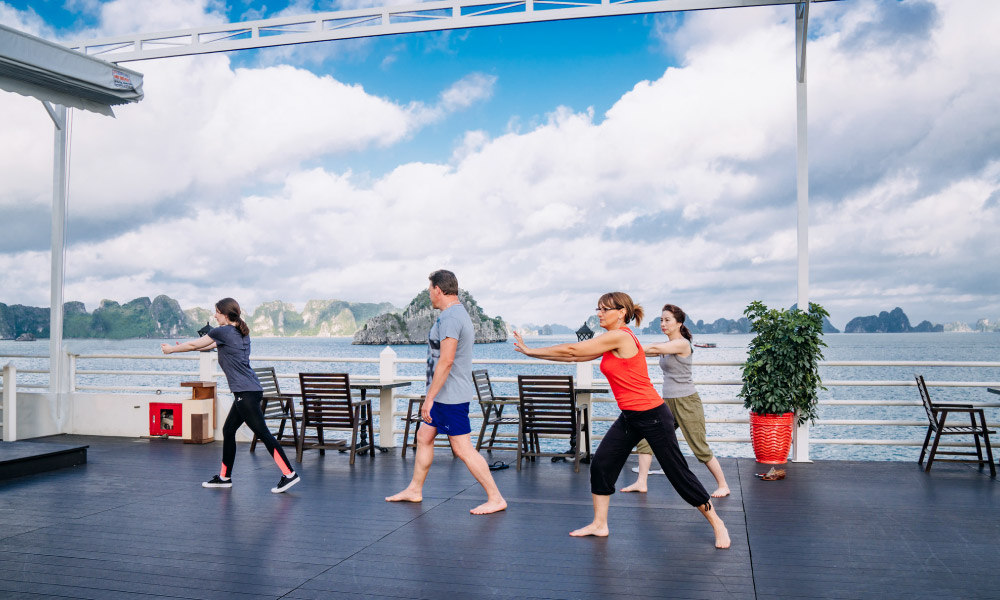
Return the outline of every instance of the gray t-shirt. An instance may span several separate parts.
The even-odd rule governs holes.
[[[454,363],[442,388],[433,401],[445,404],[458,404],[470,402],[475,394],[475,389],[472,377],[472,360],[475,334],[472,322],[464,306],[460,302],[444,310],[429,331],[426,381],[429,390],[441,352],[441,341],[448,337],[458,341]]]
[[[663,373],[662,398],[681,398],[695,394],[697,390],[694,385],[692,375],[693,351],[692,345],[692,353],[685,357],[675,354],[665,354],[660,356],[659,363]]]
[[[212,329],[207,335],[215,341],[217,346],[219,364],[227,379],[230,390],[235,393],[249,391],[262,391],[261,385],[249,362],[251,344],[249,336],[242,336],[234,326],[228,325]]]

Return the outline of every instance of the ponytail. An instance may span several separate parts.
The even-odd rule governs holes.
[[[242,319],[240,306],[237,301],[231,298],[224,298],[216,303],[215,307],[217,311],[224,315],[243,337],[249,336],[249,328],[245,321]]]
[[[686,316],[685,312],[680,308],[675,305],[669,304],[665,304],[662,310],[664,312],[669,312],[673,315],[675,319],[680,325],[680,332],[682,336],[690,342],[693,338],[692,334],[685,324]]]
[[[641,305],[636,304],[632,306],[632,310],[627,312],[626,321],[630,320],[628,316],[629,312],[631,314],[631,318],[634,318],[636,325],[636,327],[640,326],[642,320],[644,315],[644,310]]]
[[[239,333],[244,337],[249,336],[249,327],[242,318],[238,318],[234,325]]]

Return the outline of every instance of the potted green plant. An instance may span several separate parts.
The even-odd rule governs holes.
[[[750,410],[751,437],[757,461],[766,464],[782,464],[786,462],[791,444],[793,423],[796,416],[800,424],[815,420],[818,400],[818,390],[823,389],[819,373],[819,362],[823,357],[822,349],[827,344],[822,340],[823,318],[830,314],[818,304],[810,303],[808,312],[795,308],[785,310],[769,309],[761,301],[753,301],[744,312],[756,336],[750,342],[748,354],[742,373],[743,386],[738,395],[744,399],[744,407]]]

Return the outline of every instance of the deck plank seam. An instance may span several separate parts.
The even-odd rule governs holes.
[[[736,466],[738,486],[741,491],[740,498],[742,510],[742,514],[744,519],[744,527],[747,543],[748,559],[751,581],[753,586],[754,598],[758,597],[754,567],[753,554],[750,537],[749,524],[747,516],[746,495],[742,493],[743,487],[741,463],[743,461],[736,459]]]

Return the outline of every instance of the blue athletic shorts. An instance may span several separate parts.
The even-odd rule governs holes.
[[[451,436],[463,435],[471,433],[471,426],[469,418],[469,411],[470,403],[452,404],[446,404],[434,402],[431,409],[431,421],[430,426],[437,428],[438,432]]]

